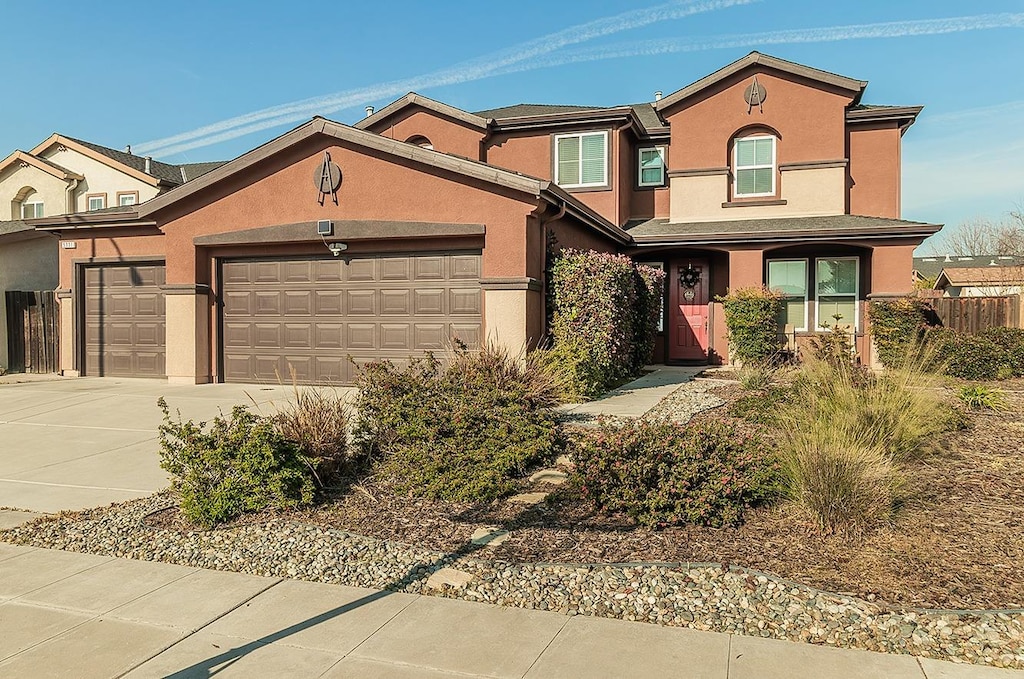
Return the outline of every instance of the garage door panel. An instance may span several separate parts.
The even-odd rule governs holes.
[[[376,315],[376,300],[377,292],[374,290],[348,290],[346,297],[346,307],[348,316],[371,316]]]
[[[447,254],[366,256],[334,259],[226,262],[223,269],[232,273],[222,278],[224,344],[222,365],[226,381],[260,381],[289,380],[293,368],[297,381],[330,384],[350,384],[358,377],[358,365],[385,358],[398,366],[408,366],[411,357],[427,351],[443,352],[455,337],[471,346],[478,346],[481,334],[481,295],[479,287],[480,254]],[[280,278],[272,280],[274,267],[260,265],[274,263]],[[309,272],[309,281],[302,280],[305,271]]]
[[[414,310],[416,315],[444,315],[444,289],[417,289],[415,292],[415,305]]]
[[[471,289],[460,288],[449,290],[450,304],[450,313],[453,315],[480,315],[482,308],[482,297],[480,289]]]
[[[411,295],[410,290],[406,289],[392,290],[385,289],[380,291],[381,299],[381,315],[410,315],[411,307],[410,299]]]
[[[142,264],[117,264],[84,268],[82,339],[84,373],[95,376],[157,377],[165,374],[165,297],[161,287],[166,282],[164,265]]]

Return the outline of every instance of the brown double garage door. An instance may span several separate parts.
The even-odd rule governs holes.
[[[359,365],[383,358],[402,365],[427,351],[444,351],[456,339],[472,346],[480,343],[482,300],[480,285],[481,257],[479,252],[408,254],[337,258],[225,260],[221,266],[221,366],[225,382],[291,382],[333,384],[353,383]]]

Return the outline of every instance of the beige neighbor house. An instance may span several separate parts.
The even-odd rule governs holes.
[[[9,336],[13,330],[7,327],[6,291],[34,291],[55,289],[59,283],[58,262],[59,241],[51,235],[34,229],[25,220],[59,215],[100,211],[134,206],[201,175],[223,163],[202,163],[183,165],[171,165],[55,133],[29,151],[16,150],[0,162],[0,367],[10,368]]]

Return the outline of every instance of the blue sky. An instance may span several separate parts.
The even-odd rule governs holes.
[[[976,216],[998,218],[1024,200],[1024,82],[1017,71],[1024,60],[1024,2],[879,2],[825,3],[818,0],[704,0],[669,2],[519,0],[513,12],[499,14],[487,4],[440,1],[372,3],[180,2],[173,5],[113,1],[85,13],[79,4],[58,1],[19,3],[4,14],[22,26],[47,26],[45,42],[32,30],[9,34],[6,71],[22,83],[0,109],[0,156],[16,148],[30,148],[54,131],[122,149],[128,143],[163,160],[192,162],[232,158],[297,125],[281,113],[243,125],[221,122],[273,107],[341,92],[342,109],[322,99],[294,108],[299,122],[316,112],[342,122],[355,122],[368,104],[380,107],[410,88],[471,111],[520,102],[612,105],[650,100],[655,89],[670,93],[754,49],[811,66],[870,81],[864,102],[884,104],[924,104],[925,112],[904,139],[904,217],[954,225]],[[213,133],[193,133],[211,125]]]

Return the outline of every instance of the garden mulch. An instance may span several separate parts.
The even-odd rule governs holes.
[[[1024,608],[1024,422],[1024,392],[1008,393],[1009,411],[971,413],[972,428],[948,434],[932,453],[906,469],[908,500],[892,525],[863,536],[821,536],[812,521],[790,506],[751,510],[743,526],[719,529],[683,526],[654,531],[633,525],[628,519],[596,513],[571,486],[536,486],[523,479],[520,492],[551,491],[547,501],[533,508],[500,501],[487,506],[434,502],[397,496],[387,489],[365,482],[330,502],[291,517],[307,523],[441,551],[458,551],[480,527],[495,526],[512,531],[512,538],[487,552],[493,558],[512,562],[557,563],[710,562],[745,566],[826,590],[893,605],[941,609],[985,609]],[[709,392],[731,403],[746,394],[737,384],[715,387]],[[697,415],[695,420],[733,420],[725,406]],[[741,428],[754,432],[760,427],[740,421]],[[254,516],[243,521],[260,521],[267,517]]]

